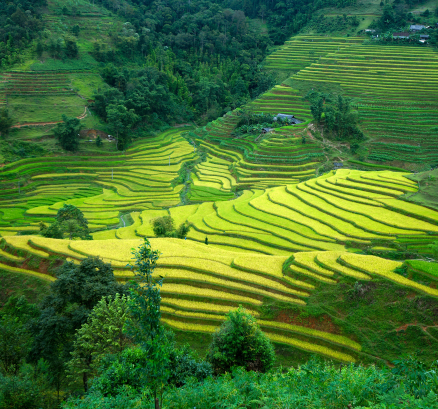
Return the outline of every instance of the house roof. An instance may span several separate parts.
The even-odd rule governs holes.
[[[277,113],[277,117],[284,118],[289,118],[287,119],[294,118],[294,115],[284,114],[279,113],[278,115]]]
[[[421,30],[425,28],[425,26],[423,25],[417,25],[413,24],[415,25],[410,25],[410,29],[413,30]]]
[[[393,32],[393,37],[409,37],[410,35],[410,33],[408,32],[395,32],[394,34]]]

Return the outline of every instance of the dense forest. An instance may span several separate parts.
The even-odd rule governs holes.
[[[32,40],[36,38],[38,34],[44,27],[41,17],[41,7],[46,5],[46,0],[12,0],[10,1],[4,1],[0,2],[0,66],[5,67],[17,61],[17,54],[20,49],[28,45]]]

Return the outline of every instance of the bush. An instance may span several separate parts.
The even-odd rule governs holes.
[[[213,335],[213,340],[209,348],[207,359],[213,366],[216,373],[221,373],[230,372],[233,367],[241,366],[248,370],[264,372],[272,368],[275,360],[275,354],[273,346],[270,340],[260,329],[255,318],[241,307],[238,310],[228,312],[226,321],[221,326]]]
[[[185,385],[190,378],[196,378],[197,381],[202,381],[213,374],[213,370],[211,364],[205,361],[197,360],[195,355],[188,345],[184,345],[183,347],[173,349],[170,355],[170,364],[171,372],[169,380],[169,384],[179,387]]]
[[[187,223],[183,223],[175,230],[173,218],[170,216],[164,216],[154,219],[152,222],[153,226],[153,230],[156,237],[163,237],[184,238],[189,233],[190,227]]]

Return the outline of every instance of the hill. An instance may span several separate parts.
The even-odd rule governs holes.
[[[256,317],[277,348],[283,364],[301,363],[313,353],[342,362],[388,363],[401,355],[417,351],[423,360],[432,361],[436,347],[436,246],[438,231],[435,182],[438,160],[437,131],[438,94],[436,90],[438,61],[434,45],[392,40],[387,36],[397,25],[381,28],[385,8],[375,2],[319,2],[241,2],[194,2],[190,5],[120,2],[78,0],[75,4],[59,0],[49,0],[31,12],[42,16],[34,32],[0,72],[0,99],[14,122],[10,134],[2,140],[0,178],[0,267],[3,277],[15,277],[28,291],[16,287],[36,300],[55,279],[55,269],[67,259],[77,263],[92,254],[112,263],[118,281],[128,281],[131,250],[146,236],[162,254],[158,269],[164,277],[163,321],[177,332],[178,341],[187,341],[204,353],[209,337],[229,310],[244,304]],[[88,220],[93,241],[47,239],[39,235],[40,222],[52,223],[58,210],[67,203],[78,207]],[[53,135],[62,115],[79,118],[84,128],[77,152],[64,152]],[[336,101],[346,101],[348,115],[360,131],[342,139],[329,128],[329,115]],[[177,225],[186,222],[192,227],[185,240],[153,237],[152,221],[160,216],[171,216]],[[404,23],[432,21],[433,17],[424,16],[423,4],[405,4],[400,11],[395,4],[393,13],[403,17]],[[381,41],[363,32],[372,22],[385,39]],[[21,12],[0,9],[11,21],[21,16]],[[325,114],[316,119],[317,95]],[[104,139],[101,147],[93,137],[99,134]],[[13,280],[6,278],[2,282],[9,288]],[[284,123],[277,114],[290,115]],[[117,143],[106,136],[117,135]],[[25,13],[27,24],[34,20]]]

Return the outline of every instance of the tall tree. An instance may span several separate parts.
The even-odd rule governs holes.
[[[54,130],[54,134],[57,138],[62,148],[69,151],[77,151],[79,146],[79,133],[82,127],[79,119],[75,118],[68,117],[65,115],[62,116],[63,121],[62,123],[58,123]]]
[[[3,137],[8,135],[10,131],[10,129],[13,123],[13,119],[10,117],[8,109],[4,108],[5,109],[0,110],[0,135]]]
[[[136,280],[131,283],[129,309],[132,319],[127,322],[127,332],[144,352],[145,360],[143,374],[149,387],[153,393],[155,404],[155,409],[160,409],[164,390],[170,376],[170,355],[172,347],[168,341],[160,321],[161,317],[160,305],[161,301],[160,289],[163,283],[163,278],[156,279],[153,275],[159,256],[159,252],[152,249],[148,240],[144,238],[144,242],[138,249],[133,251],[135,263],[132,267]]]
[[[121,353],[129,344],[129,338],[124,334],[123,329],[128,316],[128,302],[129,298],[124,295],[116,294],[116,297],[103,297],[93,309],[86,322],[76,333],[72,354],[72,358],[68,364],[69,370],[72,374],[82,374],[83,384],[86,393],[88,389],[88,380],[90,375],[95,373],[100,361],[105,354]]]
[[[134,124],[138,122],[139,118],[135,113],[133,109],[128,110],[124,105],[118,104],[110,104],[106,110],[108,123],[116,137],[116,147],[118,150],[122,150],[126,149],[131,139],[129,131],[134,125]]]
[[[65,379],[66,364],[71,357],[70,353],[73,348],[74,333],[85,323],[92,309],[105,295],[114,297],[117,293],[126,295],[126,288],[116,281],[111,265],[96,257],[85,258],[78,266],[71,262],[64,263],[57,271],[57,280],[51,284],[50,293],[42,302],[41,315],[31,324],[31,332],[34,336],[28,360],[35,362],[44,357],[50,367],[52,377],[51,381],[59,392]]]

